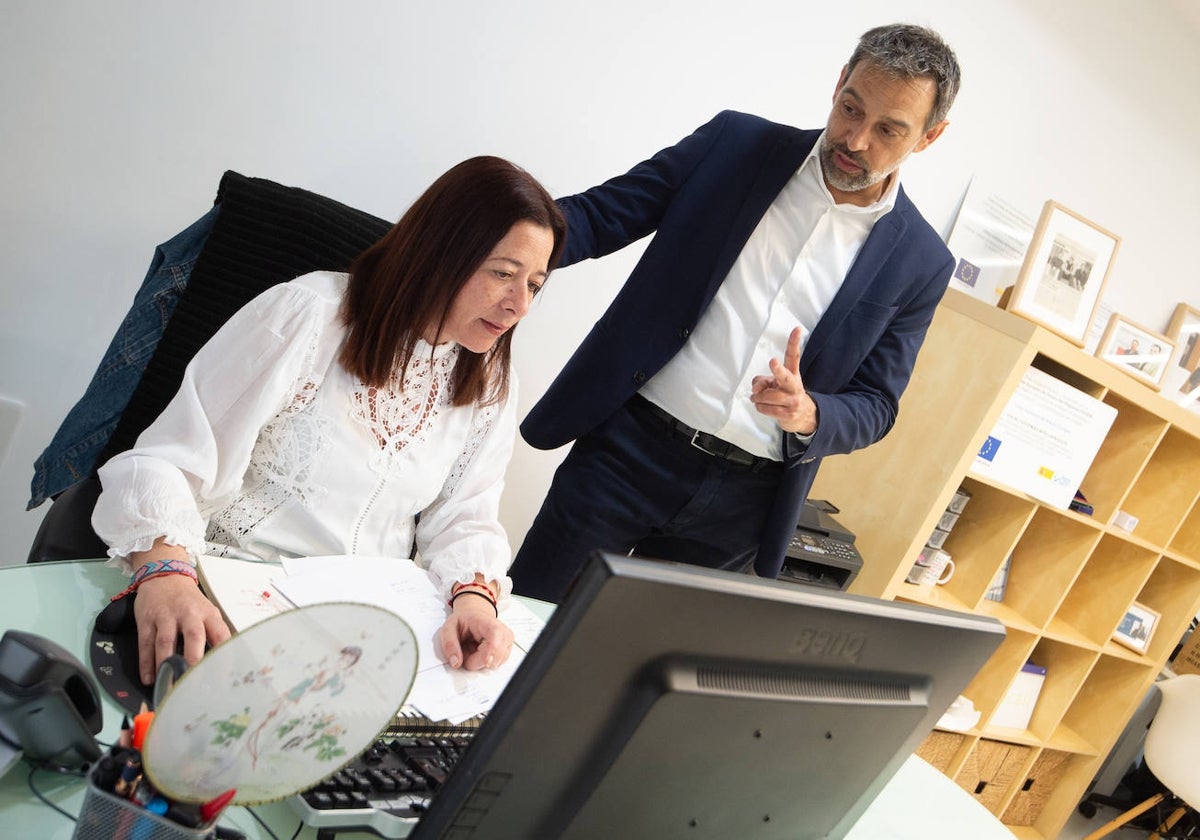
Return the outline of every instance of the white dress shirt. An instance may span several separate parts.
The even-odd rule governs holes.
[[[95,531],[112,546],[110,564],[129,569],[128,555],[149,549],[158,537],[185,548],[193,559],[203,553],[269,560],[298,556],[345,555],[410,558],[414,537],[422,560],[444,593],[455,581],[470,582],[477,571],[511,591],[506,572],[512,553],[497,517],[504,473],[512,451],[516,424],[516,378],[512,376],[507,401],[484,407],[451,405],[451,373],[460,348],[452,342],[434,347],[419,341],[410,364],[384,388],[367,388],[336,360],[347,333],[338,312],[347,282],[347,275],[316,272],[269,289],[246,305],[201,349],[187,369],[178,394],[130,450],[111,459],[99,472],[104,490],[92,515]]]
[[[788,338],[794,326],[802,326],[805,343],[834,297],[876,221],[893,208],[899,179],[893,177],[883,197],[868,207],[836,203],[826,187],[818,154],[823,133],[806,159],[772,203],[747,242],[686,344],[640,391],[642,395],[688,425],[714,435],[760,457],[783,460],[781,433],[775,420],[759,413],[750,400],[752,378],[770,375],[769,358],[783,360]]]

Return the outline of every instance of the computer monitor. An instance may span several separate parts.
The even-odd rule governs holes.
[[[679,564],[596,554],[560,605],[411,837],[417,840],[495,840],[720,838],[839,838],[845,834],[1004,638],[1003,626],[995,620]]]

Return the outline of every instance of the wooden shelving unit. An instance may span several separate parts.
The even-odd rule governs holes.
[[[1176,405],[1120,371],[1027,320],[950,289],[934,319],[893,431],[882,442],[854,454],[827,458],[811,494],[840,506],[839,520],[856,532],[865,563],[850,589],[853,593],[992,615],[1007,625],[1007,639],[964,692],[983,713],[979,727],[966,733],[934,731],[921,753],[999,816],[1022,839],[1056,838],[1200,605],[1200,416]],[[1116,419],[1080,488],[1094,508],[1093,517],[1062,510],[969,472],[975,456],[1028,368],[1034,367],[1118,409]],[[944,545],[957,566],[950,583],[930,589],[903,580],[960,485],[973,495]],[[989,727],[988,720],[1026,660],[1047,668],[1046,679],[1027,730]],[[1109,640],[1129,604],[1135,599],[1162,614],[1147,655],[1140,655]],[[990,602],[983,597],[998,569],[1012,557],[1004,602]],[[1140,520],[1131,534],[1109,524],[1118,510]]]

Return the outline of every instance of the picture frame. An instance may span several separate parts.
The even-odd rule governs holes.
[[[1180,302],[1176,307],[1166,334],[1176,344],[1177,354],[1164,380],[1163,387],[1164,395],[1176,402],[1200,413],[1200,309]]]
[[[1174,355],[1175,343],[1165,336],[1126,318],[1115,312],[1110,318],[1107,326],[1096,348],[1095,355],[1156,390],[1160,389]]]
[[[1002,303],[1004,308],[1043,326],[1082,348],[1120,245],[1120,237],[1054,201],[1049,199],[1044,206],[1012,291]]]
[[[1161,617],[1160,613],[1138,602],[1134,601],[1130,604],[1112,636],[1113,641],[1138,653],[1145,655]]]

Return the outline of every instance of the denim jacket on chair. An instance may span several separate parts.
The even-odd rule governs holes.
[[[197,258],[215,222],[219,206],[214,206],[210,211],[179,233],[156,248],[149,269],[129,311],[114,336],[85,393],[69,412],[50,443],[35,463],[28,509],[32,509],[92,473],[97,458],[103,450],[142,375],[187,284]]]

